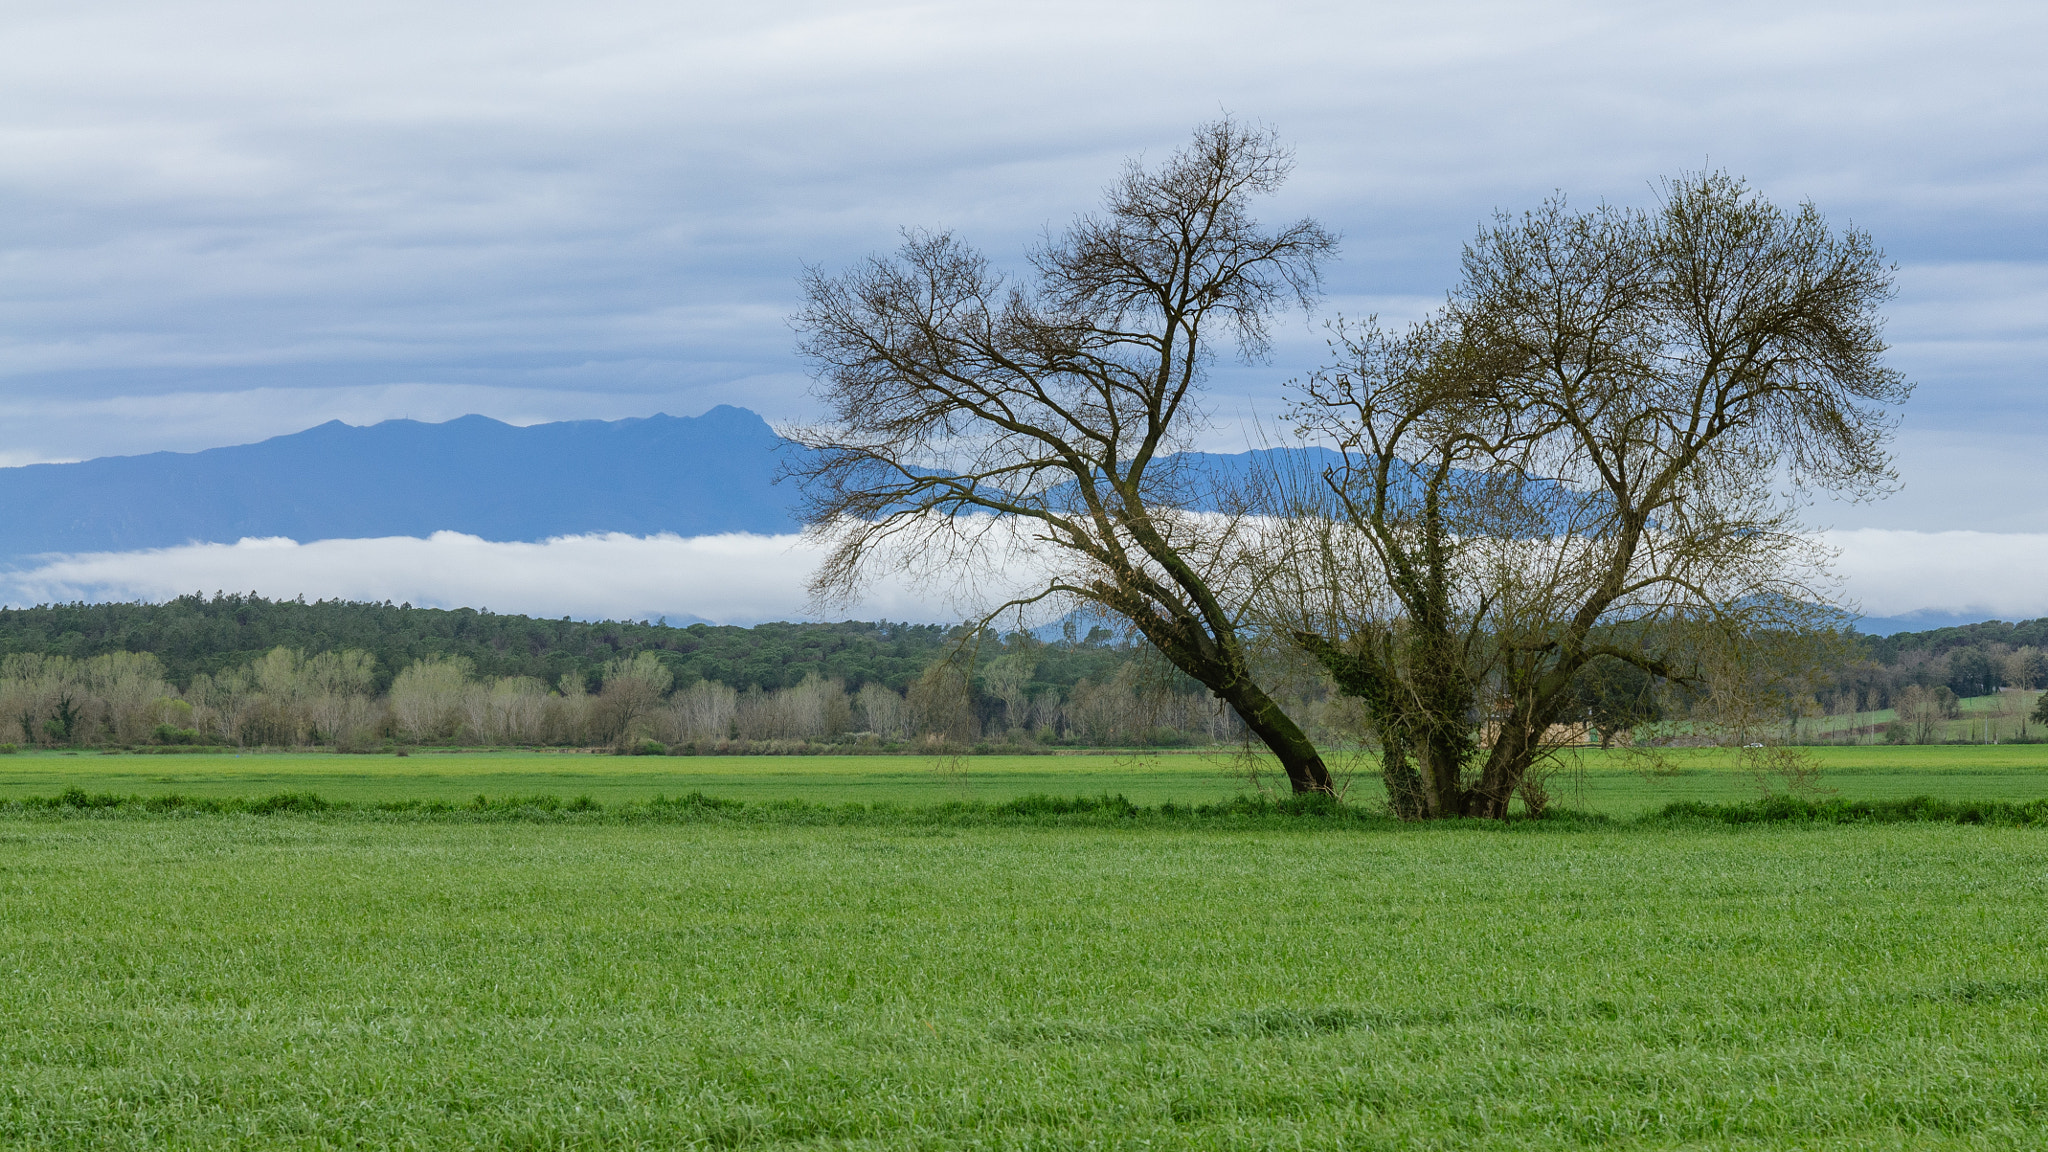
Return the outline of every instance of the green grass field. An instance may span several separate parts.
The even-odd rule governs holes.
[[[1140,804],[1215,802],[1247,788],[1245,768],[1228,756],[1183,754],[976,756],[947,760],[913,757],[620,757],[582,753],[421,753],[410,756],[343,756],[326,753],[228,755],[106,755],[88,754],[29,753],[0,758],[0,800],[55,795],[69,787],[126,795],[256,796],[283,791],[311,791],[333,802],[426,799],[465,802],[478,794],[588,796],[602,803],[699,792],[748,801],[791,799],[836,804],[852,801],[926,804],[955,800],[1000,801],[1035,792],[1060,795],[1121,793]],[[1843,747],[1812,749],[1826,768],[1820,783],[1847,799],[1883,799],[1925,794],[1956,800],[2028,800],[2048,796],[2048,745]],[[1674,776],[1648,776],[1627,753],[1588,751],[1569,760],[1550,786],[1561,804],[1617,816],[1632,816],[1675,800],[1733,801],[1755,797],[1759,789],[1730,750],[1708,749],[1673,754]],[[1380,795],[1376,763],[1337,757],[1332,762],[1353,772],[1352,796],[1368,802]]]
[[[2040,830],[1931,825],[1735,830],[1620,828],[1289,830],[473,824],[302,817],[30,817],[0,817],[0,1145],[12,1148],[1756,1148],[2039,1148],[2048,1120],[2048,839]]]
[[[836,825],[765,813],[745,821],[493,820],[345,811],[320,815],[157,815],[130,809],[0,809],[0,1148],[105,1148],[2039,1148],[2048,1125],[2048,829],[1945,824],[1733,828],[1578,821],[1455,828],[1312,820],[956,823],[916,814]],[[356,803],[549,793],[614,802],[693,791],[750,800],[937,802],[1119,791],[1144,804],[1225,799],[1245,786],[1228,761],[1201,756],[900,758],[632,758],[560,754],[424,754],[402,757],[18,755],[0,759],[0,799],[87,791],[252,797],[291,789]],[[2032,799],[2048,795],[2048,748],[1828,748],[1826,784],[1848,798]],[[1699,752],[1658,778],[1596,753],[1555,782],[1563,802],[1624,818],[1678,799],[1742,800],[1757,792],[1726,752]]]

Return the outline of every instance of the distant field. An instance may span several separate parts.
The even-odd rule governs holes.
[[[297,817],[96,818],[0,815],[0,1144],[10,1148],[580,1148],[2039,1149],[2048,1113],[2048,832],[1952,825],[1797,829],[1180,829],[399,824]]]
[[[1252,786],[1242,763],[1223,755],[1157,754],[959,757],[620,757],[583,753],[423,752],[410,756],[344,756],[326,753],[173,756],[27,753],[0,758],[0,799],[54,795],[70,787],[127,795],[255,796],[282,791],[312,791],[329,800],[365,802],[402,799],[468,800],[478,794],[584,796],[605,803],[700,791],[734,799],[923,804],[955,800],[1000,801],[1031,793],[1078,794],[1120,793],[1141,804],[1219,801]],[[1873,799],[1927,794],[1954,800],[2027,800],[2048,796],[2048,745],[1844,747],[1811,749],[1826,768],[1821,783],[1847,799]],[[1674,800],[1726,801],[1754,797],[1759,789],[1728,750],[1674,752],[1675,776],[1645,776],[1640,761],[1626,753],[1589,751],[1570,758],[1551,786],[1560,804],[1615,815],[1632,815]],[[1352,798],[1370,800],[1380,796],[1375,762],[1338,755],[1338,768],[1352,773]],[[1264,785],[1283,784],[1267,769]]]
[[[1933,735],[1939,741],[1955,740],[1987,743],[2022,735],[2043,736],[2044,726],[2028,718],[2043,693],[2025,690],[2006,690],[1994,695],[1969,697],[1958,700],[1960,718],[1936,723]],[[1812,717],[1798,722],[1799,740],[1847,740],[1882,743],[1880,729],[1898,718],[1896,710],[1888,709],[1832,716]]]

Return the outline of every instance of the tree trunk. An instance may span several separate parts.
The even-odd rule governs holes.
[[[1468,814],[1489,819],[1507,819],[1511,800],[1528,771],[1534,749],[1530,734],[1524,727],[1511,721],[1503,724],[1494,746],[1483,767],[1479,783],[1471,792]]]
[[[1426,734],[1421,750],[1423,759],[1422,774],[1426,815],[1430,818],[1451,818],[1469,814],[1466,791],[1463,787],[1464,758],[1461,744],[1451,733],[1432,727]]]
[[[1389,804],[1397,818],[1404,820],[1418,820],[1426,817],[1427,811],[1422,778],[1409,758],[1405,748],[1395,734],[1383,731],[1380,735],[1382,750],[1383,778]]]
[[[1287,774],[1293,794],[1336,794],[1330,774],[1308,736],[1249,675],[1243,649],[1234,637],[1206,638],[1207,644],[1189,638],[1201,634],[1194,626],[1176,627],[1138,610],[1120,609],[1168,662],[1199,682],[1231,707],[1247,727],[1273,752]],[[1118,607],[1113,599],[1104,596],[1103,603]]]
[[[1217,690],[1251,731],[1273,751],[1287,774],[1292,792],[1297,795],[1309,793],[1336,794],[1328,769],[1311,741],[1293,720],[1265,692],[1244,680],[1230,690]]]

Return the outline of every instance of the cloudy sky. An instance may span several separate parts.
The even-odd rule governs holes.
[[[1297,149],[1297,176],[1272,213],[1314,213],[1346,237],[1325,313],[1415,315],[1449,287],[1460,244],[1493,209],[1521,209],[1560,189],[1582,202],[1648,203],[1657,176],[1708,165],[1730,168],[1782,202],[1812,198],[1833,221],[1867,228],[1899,265],[1893,361],[1919,383],[1898,442],[1907,488],[1879,506],[1817,508],[1816,523],[1845,531],[1991,534],[2048,562],[2048,499],[2036,446],[2048,440],[2048,67],[2048,7],[2018,4],[1210,4],[502,3],[12,3],[0,22],[0,465],[239,443],[329,420],[444,419],[475,411],[513,421],[697,412],[726,401],[784,420],[807,414],[787,320],[805,263],[832,267],[892,245],[900,225],[948,226],[1005,259],[1091,203],[1124,157],[1165,155],[1200,121],[1225,110],[1276,126]],[[1245,446],[1236,418],[1277,412],[1281,383],[1313,362],[1321,341],[1301,322],[1266,369],[1220,376],[1214,448]]]

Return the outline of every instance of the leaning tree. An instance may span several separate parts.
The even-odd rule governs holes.
[[[1030,255],[1028,273],[1013,279],[950,234],[909,233],[899,253],[836,276],[814,271],[805,280],[807,304],[794,319],[828,421],[790,434],[810,451],[792,469],[805,490],[804,520],[829,550],[812,589],[826,598],[851,594],[880,567],[954,581],[980,567],[1035,572],[1028,586],[994,597],[985,620],[1012,607],[1061,602],[1092,607],[1125,620],[1171,663],[1210,689],[1277,755],[1296,791],[1330,791],[1330,775],[1308,737],[1252,674],[1240,594],[1230,583],[1243,520],[1201,509],[1200,480],[1174,459],[1203,421],[1199,396],[1220,347],[1253,361],[1265,354],[1271,319],[1292,307],[1309,308],[1336,238],[1312,219],[1270,229],[1252,218],[1253,203],[1281,186],[1291,161],[1272,133],[1225,120],[1199,128],[1192,143],[1154,170],[1132,163],[1108,192],[1106,205]]]
[[[1889,487],[1889,412],[1911,389],[1883,360],[1880,307],[1892,294],[1892,272],[1863,232],[1831,230],[1811,205],[1784,212],[1722,173],[1669,182],[1658,210],[1572,212],[1559,200],[1521,218],[1500,218],[1466,249],[1461,283],[1439,315],[1407,332],[1340,329],[1338,362],[1304,382],[1295,415],[1303,434],[1341,450],[1342,464],[1277,486],[1275,546],[1247,556],[1267,578],[1269,616],[1321,663],[1342,691],[1360,698],[1383,747],[1390,799],[1405,816],[1500,816],[1584,705],[1588,679],[1617,663],[1659,681],[1681,680],[1734,716],[1771,697],[1790,667],[1787,642],[1825,619],[1827,558],[1802,529],[1800,512],[1815,489],[1866,498]]]

